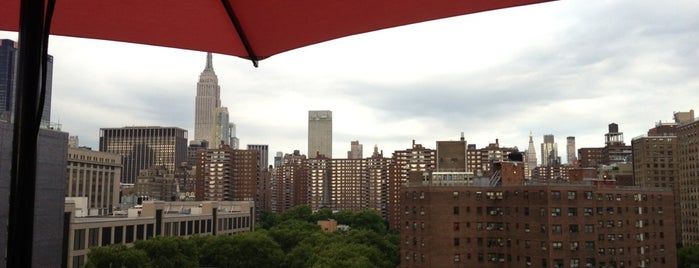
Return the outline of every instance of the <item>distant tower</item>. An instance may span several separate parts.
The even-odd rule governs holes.
[[[572,164],[577,160],[576,153],[575,137],[570,135],[567,139],[566,151],[567,155],[567,164],[571,165]]]
[[[216,142],[213,131],[214,131],[214,110],[220,106],[220,87],[218,84],[218,80],[213,68],[212,61],[212,54],[207,52],[207,60],[205,68],[200,75],[199,81],[197,84],[197,93],[195,103],[195,121],[194,142],[209,141],[209,148],[217,148],[221,141]]]
[[[217,147],[222,144],[230,145],[231,137],[229,122],[229,115],[227,107],[218,107],[213,110],[212,138],[209,143],[216,143],[209,146],[209,148],[215,146]]]
[[[348,154],[347,158],[350,159],[362,159],[363,157],[363,145],[358,142],[360,141],[351,141],[351,148],[349,152],[348,150]]]
[[[318,154],[326,156],[328,158],[332,158],[332,111],[326,110],[321,111],[309,111],[308,124],[308,158],[315,158]]]
[[[537,157],[535,148],[533,140],[533,135],[530,131],[528,148],[526,152],[526,158],[528,166],[527,174],[524,174],[528,176],[526,177],[531,177],[533,169],[537,167]]]
[[[560,163],[558,157],[557,144],[554,140],[554,135],[550,134],[546,134],[548,135],[544,135],[544,141],[541,145],[541,154],[542,162],[541,166],[553,166]]]
[[[17,74],[18,43],[8,39],[2,39],[0,42],[0,121],[11,122],[14,109],[14,98],[16,94],[15,81]],[[53,62],[53,56],[48,55],[46,61],[46,77],[45,96],[40,126],[43,128],[48,128],[50,123],[51,109],[52,84]]]
[[[235,124],[232,122],[230,122],[228,126],[229,126],[230,140],[230,147],[233,149],[239,149],[239,139],[237,138],[236,131],[236,124]]]
[[[0,117],[3,121],[10,122],[13,109],[13,100],[15,93],[16,64],[18,51],[17,47],[17,43],[11,40],[4,39],[0,41]]]

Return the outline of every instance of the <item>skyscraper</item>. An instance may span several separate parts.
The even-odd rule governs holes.
[[[179,168],[181,163],[187,161],[187,131],[183,129],[175,127],[161,127],[152,126],[148,127],[101,128],[100,133],[99,150],[103,152],[109,152],[121,155],[123,160],[123,165],[121,183],[135,183],[137,177],[142,169],[146,169],[155,165],[164,167],[170,172],[174,172],[176,168]]]
[[[326,110],[320,111],[309,111],[308,124],[308,154],[309,158],[315,158],[318,154],[323,155],[329,158],[332,158],[332,111]]]
[[[526,152],[527,170],[525,170],[525,177],[530,179],[532,175],[532,171],[537,167],[537,157],[535,148],[533,140],[533,135],[530,131],[528,148]]]
[[[218,146],[222,143],[230,145],[231,130],[229,120],[229,115],[227,107],[218,107],[213,110],[213,125],[212,138],[210,142],[215,144],[210,145],[210,148],[214,146]]]
[[[575,137],[573,136],[568,136],[567,139],[566,151],[567,155],[567,164],[572,165],[577,160],[576,153]]]
[[[220,95],[220,87],[218,84],[218,80],[213,68],[212,61],[212,54],[207,52],[207,60],[205,68],[200,75],[199,81],[197,84],[197,92],[195,106],[195,127],[194,142],[209,141],[209,148],[217,148],[221,141],[215,142],[216,139],[213,132],[215,128],[214,119],[214,111],[221,106]]]
[[[269,146],[265,144],[251,144],[247,145],[247,150],[253,150],[258,152],[259,158],[258,164],[260,169],[263,170],[267,169],[269,166]]]
[[[237,138],[236,129],[236,124],[232,122],[229,122],[230,143],[230,147],[233,149],[239,149],[239,139]]]
[[[12,115],[14,108],[14,97],[16,93],[15,84],[15,80],[17,73],[17,64],[18,50],[17,43],[8,39],[2,39],[0,42],[0,120],[8,122],[12,121]],[[51,110],[52,80],[53,56],[48,55],[46,64],[47,64],[45,95],[43,110],[41,120],[41,126],[45,127],[49,126]]]
[[[347,158],[350,159],[362,159],[363,157],[363,145],[358,142],[360,141],[351,141],[351,148],[349,152],[348,150],[348,154]]]
[[[554,135],[550,134],[546,134],[548,135],[544,135],[544,141],[541,145],[541,157],[542,162],[541,166],[552,166],[560,163],[558,158],[557,145],[554,140]]]

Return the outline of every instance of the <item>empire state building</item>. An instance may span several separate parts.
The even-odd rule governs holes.
[[[195,106],[195,118],[194,141],[198,142],[205,141],[209,142],[209,148],[216,148],[219,142],[215,142],[215,124],[214,111],[221,106],[220,93],[220,87],[218,83],[218,79],[214,71],[212,63],[212,54],[208,53],[205,68],[200,75],[199,81],[197,84],[197,92]]]

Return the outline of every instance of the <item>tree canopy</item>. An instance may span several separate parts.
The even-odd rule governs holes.
[[[86,267],[144,267],[148,268],[191,267],[352,267],[398,267],[400,263],[399,238],[395,232],[388,231],[384,220],[374,211],[343,211],[334,213],[329,209],[322,209],[314,213],[309,206],[298,206],[281,213],[261,212],[256,231],[232,235],[179,237],[157,237],[142,241],[136,241],[132,247],[121,245],[90,248]],[[350,230],[326,233],[318,226],[317,220],[335,219],[338,223],[350,226]]]

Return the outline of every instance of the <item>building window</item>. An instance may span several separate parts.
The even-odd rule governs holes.
[[[80,268],[84,267],[85,255],[80,255],[78,256],[73,256],[73,267],[76,268]]]
[[[579,245],[578,241],[574,241],[570,242],[570,250],[573,251],[577,251],[579,247]]]
[[[454,262],[460,262],[460,254],[455,254],[454,257]]]
[[[585,241],[585,249],[595,250],[593,249],[595,249],[595,245],[594,241]]]
[[[560,191],[552,191],[551,194],[551,198],[554,200],[559,200],[561,196],[560,193]]]
[[[453,209],[453,215],[459,215],[459,208],[458,206],[454,206]]]
[[[561,216],[561,209],[559,208],[552,208],[552,211],[551,216],[553,217],[557,217]]]
[[[455,231],[459,231],[459,222],[454,222],[453,225],[453,230]]]
[[[564,263],[562,259],[554,259],[553,263],[553,267],[557,268],[561,267],[560,268],[564,267]]]
[[[558,241],[554,242],[552,242],[552,247],[554,250],[558,250],[562,249],[562,242]]]
[[[80,250],[85,249],[85,229],[78,229],[74,231],[73,250]]]
[[[99,228],[91,228],[90,230],[89,228],[88,239],[88,247],[92,247],[99,246]]]
[[[551,229],[552,231],[552,233],[556,234],[560,234],[562,231],[562,226],[557,224],[553,224]]]
[[[568,208],[568,216],[577,216],[577,208],[571,207],[573,208]]]
[[[578,233],[579,231],[578,224],[570,224],[569,227],[569,232],[572,233]]]
[[[576,198],[577,192],[573,191],[568,191],[568,200],[575,200]]]
[[[579,264],[580,262],[578,258],[574,258],[570,260],[570,266],[571,268],[575,268],[580,267]]]
[[[459,246],[460,244],[460,238],[454,238],[454,246]]]

